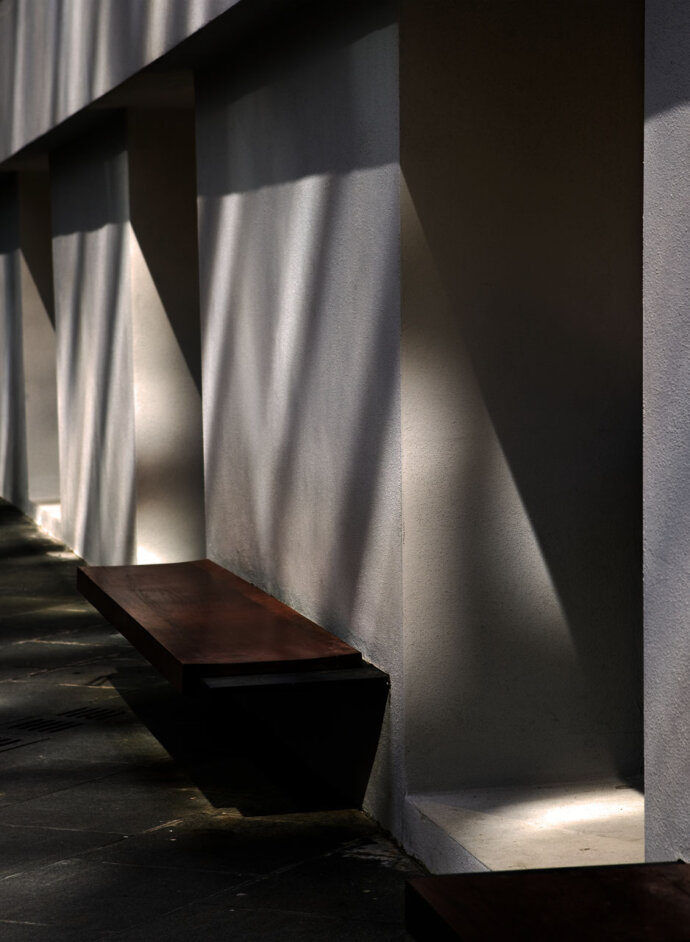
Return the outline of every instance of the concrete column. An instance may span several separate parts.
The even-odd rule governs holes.
[[[133,561],[135,544],[134,417],[131,318],[131,234],[129,222],[126,128],[124,120],[112,121],[106,126],[51,156],[54,276],[57,337],[57,366],[63,539],[91,563],[112,564]]]
[[[688,601],[690,593],[690,383],[690,8],[681,0],[652,0],[646,3],[646,51],[644,253],[645,482],[644,486],[645,662],[645,757],[647,852],[649,860],[690,858],[690,633],[688,629]]]
[[[47,168],[43,170],[22,171],[19,177],[21,264],[21,307],[22,315],[28,478],[28,497],[31,506],[60,503],[58,441],[55,318],[54,312],[49,179]]]
[[[128,119],[129,189],[131,228],[132,323],[135,430],[136,555],[137,562],[175,561],[205,557],[205,534],[201,399],[200,331],[194,123],[193,111],[130,111]]]
[[[107,127],[57,154],[52,161],[54,248],[58,342],[58,372],[64,539],[92,563],[166,562],[205,555],[201,423],[198,288],[193,123],[191,114],[149,112],[110,116]]]
[[[0,492],[4,498],[20,506],[24,506],[27,495],[26,466],[26,449],[23,384],[21,318],[21,279],[19,225],[19,212],[16,175],[3,173],[0,177]]]

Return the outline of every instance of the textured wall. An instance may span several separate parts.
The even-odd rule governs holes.
[[[63,533],[65,541],[91,563],[114,564],[133,559],[134,528],[134,419],[131,320],[130,251],[126,134],[125,121],[117,121],[51,156],[53,241],[57,343],[57,367]]]
[[[690,777],[690,636],[688,632],[690,529],[690,170],[688,143],[690,139],[690,7],[681,0],[654,0],[646,4],[645,245],[644,262],[645,346],[645,688],[646,846],[649,859],[690,859],[690,803],[687,796]]]
[[[201,401],[200,330],[194,126],[193,111],[131,111],[128,118],[129,195],[130,199],[133,368],[135,420],[136,550],[138,562],[175,561],[205,557],[205,536]]]
[[[399,385],[397,31],[387,11],[378,9],[340,21],[330,10],[307,30],[261,40],[227,75],[211,75],[197,83],[198,159],[207,538],[210,555],[354,643],[378,666],[398,672],[400,601]],[[384,775],[389,743],[381,749],[379,775]],[[377,813],[385,819],[390,811],[380,803]],[[378,801],[385,785],[373,788]]]
[[[19,210],[16,179],[14,175],[2,175],[0,179],[0,493],[6,499],[21,506],[25,504],[27,493],[26,451],[22,359],[21,304],[19,233]]]
[[[58,439],[55,317],[54,313],[49,176],[47,170],[23,171],[19,177],[21,265],[21,302],[24,364],[28,489],[29,500],[37,504],[58,502],[60,493]]]
[[[401,165],[406,188],[403,209],[403,453],[405,676],[409,786],[412,791],[627,774],[641,768],[640,390],[641,114],[641,4],[635,2],[517,3],[404,3],[401,30]]]
[[[201,422],[199,317],[193,122],[188,112],[152,112],[113,115],[101,130],[52,155],[52,175],[63,531],[65,540],[92,563],[149,562],[198,558],[205,553]]]
[[[233,0],[89,0],[3,0],[0,4],[0,159],[4,159],[110,90],[237,2]]]

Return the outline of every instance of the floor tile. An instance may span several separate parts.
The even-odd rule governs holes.
[[[103,831],[126,834],[137,833],[206,808],[206,803],[200,792],[181,774],[170,760],[161,759],[82,784],[33,799],[0,808],[0,823],[70,828]]]
[[[356,919],[393,923],[398,919],[404,908],[404,886],[407,878],[420,874],[421,870],[401,855],[393,845],[382,836],[374,840],[358,841],[329,855],[309,861],[301,865],[242,886],[241,896],[228,894],[221,901],[234,908],[316,914],[338,920]]]
[[[0,937],[3,942],[84,942],[84,938],[79,929],[67,927],[59,927],[27,921],[12,921],[0,918]]]
[[[236,812],[227,811],[197,815],[129,839],[126,843],[111,845],[96,851],[90,856],[103,862],[118,863],[126,862],[142,866],[172,866],[180,868],[266,874],[321,857],[355,841],[367,845],[377,831],[376,826],[362,814],[351,811],[278,818],[245,819]]]
[[[92,940],[104,933],[121,932],[129,927],[172,911],[227,889],[237,880],[226,874],[187,872],[183,881],[175,870],[108,865],[78,860],[65,860],[52,865],[0,880],[0,909],[3,919],[19,922],[30,922],[78,930],[83,940]]]
[[[4,942],[145,942],[185,940],[261,942],[400,942],[404,941],[402,894],[405,879],[416,867],[363,813],[349,810],[314,811],[322,797],[318,780],[298,766],[289,750],[267,737],[258,723],[229,704],[221,708],[179,694],[75,591],[77,561],[6,503],[0,500],[0,939]]]
[[[120,836],[89,831],[48,828],[30,828],[4,825],[0,825],[0,878],[46,865],[83,852],[108,845],[120,840]]]
[[[332,919],[314,914],[277,911],[256,911],[224,909],[216,907],[212,902],[187,907],[172,915],[132,928],[114,937],[114,942],[188,942],[192,939],[202,939],[208,942],[266,942],[273,940],[281,942],[409,942],[410,938],[400,923],[388,924],[358,920],[355,914],[346,919]]]

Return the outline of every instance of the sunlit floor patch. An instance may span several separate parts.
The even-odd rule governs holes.
[[[634,863],[644,861],[644,797],[639,791],[618,781],[601,782],[538,788],[496,789],[420,794],[408,797],[411,812],[416,815],[421,838],[431,840],[434,830],[439,831],[487,868],[492,870]]]

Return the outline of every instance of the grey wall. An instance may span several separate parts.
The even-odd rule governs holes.
[[[26,170],[19,175],[21,265],[21,304],[24,362],[24,385],[28,482],[29,501],[37,504],[58,502],[60,493],[57,403],[55,317],[54,312],[49,175],[46,169]]]
[[[201,397],[200,329],[194,119],[193,111],[170,110],[166,111],[138,110],[128,114],[129,201],[131,220],[131,257],[133,366],[135,426],[136,553],[138,562],[173,561],[205,557],[205,532]]]
[[[690,803],[687,796],[690,777],[690,698],[688,683],[690,672],[690,640],[688,634],[690,523],[690,431],[688,349],[690,342],[690,170],[687,153],[690,136],[690,8],[679,0],[655,0],[646,4],[645,227],[644,280],[645,344],[645,687],[646,842],[648,859],[690,859]]]
[[[159,0],[40,0],[34,3],[23,0],[3,0],[0,4],[0,159],[4,159],[110,90],[235,4],[237,0]]]
[[[405,679],[409,789],[420,791],[633,774],[641,769],[641,684],[640,381],[642,4],[631,0],[552,2],[435,3],[404,3],[401,30],[401,165],[404,178],[402,344]]]
[[[2,174],[0,178],[0,492],[4,498],[21,506],[25,504],[27,493],[26,450],[22,358],[20,254],[19,247],[19,209],[16,178],[14,174]]]
[[[331,8],[317,21],[274,37],[263,33],[227,73],[203,77],[197,86],[198,162],[207,541],[211,557],[253,581],[359,647],[375,663],[399,676],[400,587],[399,334],[397,35],[390,8],[374,4],[362,15],[349,10],[342,23]],[[385,733],[369,800],[380,818],[390,819],[388,766],[393,748]],[[398,722],[400,701],[393,699],[394,722]]]
[[[63,538],[91,563],[162,562],[201,557],[205,554],[200,382],[200,348],[193,122],[191,112],[111,113],[101,129],[55,153],[51,160],[52,179]]]
[[[130,235],[128,212],[128,184],[125,122],[120,120],[54,154],[51,159],[53,239],[57,341],[57,369],[61,467],[61,497],[64,540],[91,563],[110,564],[131,561],[134,550],[134,417],[131,322]]]

